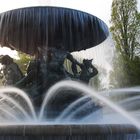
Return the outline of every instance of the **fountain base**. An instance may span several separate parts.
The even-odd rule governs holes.
[[[90,124],[91,125],[8,125],[0,126],[0,139],[4,140],[8,140],[12,139],[17,140],[94,140],[131,140],[138,140],[139,135],[138,134],[138,130],[135,126],[131,125],[121,124],[98,125],[94,125]]]

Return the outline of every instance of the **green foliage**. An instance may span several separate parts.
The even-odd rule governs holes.
[[[123,55],[127,55],[131,60],[134,59],[136,51],[139,46],[138,37],[140,29],[140,21],[139,23],[140,16],[137,10],[137,4],[136,0],[113,0],[112,6],[111,23],[112,24],[111,29],[110,27],[117,50],[118,51]]]
[[[14,61],[19,65],[19,66],[21,70],[23,73],[24,75],[26,73],[26,69],[29,62],[32,58],[32,57],[28,55],[23,53],[19,53],[18,56],[19,54],[19,59]]]
[[[112,71],[110,76],[111,82],[112,87],[127,87],[140,85],[140,78],[139,80],[140,74],[140,63],[139,52],[140,46],[139,42],[140,24],[140,15],[137,10],[137,1],[135,0],[113,0],[112,7],[111,22],[112,24],[111,29],[110,27],[115,43],[116,51],[117,53],[114,59],[113,65],[114,71]]]
[[[119,55],[115,57],[113,67],[114,65],[114,71],[112,71],[110,75],[111,83],[109,83],[113,86],[111,87],[117,88],[124,87],[128,87],[140,85],[140,78],[139,80],[140,74],[140,58],[138,57],[134,57],[136,58],[130,61],[130,59],[121,55]]]

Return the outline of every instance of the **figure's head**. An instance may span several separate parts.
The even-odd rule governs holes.
[[[94,59],[87,60],[89,59],[83,59],[83,64],[90,67],[91,65],[92,67],[92,60]]]
[[[0,58],[0,63],[3,65],[8,65],[12,63],[13,63],[13,58],[12,58],[8,55],[2,55]]]

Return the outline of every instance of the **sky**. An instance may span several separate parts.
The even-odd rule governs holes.
[[[7,10],[14,9],[23,7],[34,6],[41,6],[48,5],[55,6],[66,7],[81,10],[92,14],[100,18],[108,24],[109,24],[110,12],[112,0],[0,0],[0,12],[9,11]]]
[[[0,0],[0,13],[6,11],[13,9],[24,7],[37,6],[41,6],[48,5],[55,6],[66,7],[81,10],[92,14],[100,18],[101,19],[109,26],[111,24],[109,24],[111,12],[111,8],[112,0]],[[138,0],[138,9],[140,9],[140,0]]]

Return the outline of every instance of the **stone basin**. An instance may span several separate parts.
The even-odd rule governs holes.
[[[42,125],[8,125],[0,126],[0,139],[3,140],[49,140],[139,140],[139,137],[138,130],[135,126],[127,124],[111,124],[101,125],[97,124],[81,125],[49,125],[44,125],[40,124]]]

